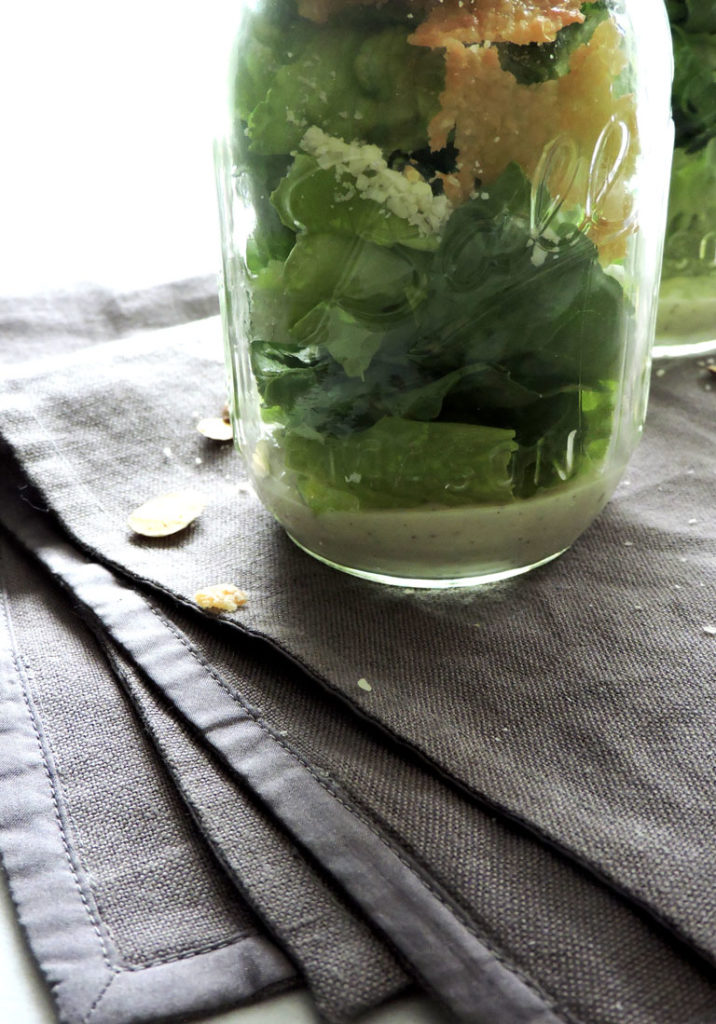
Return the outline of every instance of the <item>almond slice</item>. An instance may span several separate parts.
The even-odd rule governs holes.
[[[196,428],[203,436],[209,439],[222,442],[233,440],[233,430],[231,424],[226,422],[223,418],[217,417],[206,417],[198,421]]]
[[[166,493],[150,499],[134,511],[128,518],[127,523],[135,533],[148,537],[165,537],[183,530],[203,512],[205,503],[201,496],[192,491],[179,491]]]

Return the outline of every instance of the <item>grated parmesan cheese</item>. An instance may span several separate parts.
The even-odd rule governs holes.
[[[379,146],[355,142],[349,143],[338,137],[330,136],[314,125],[307,130],[300,143],[302,150],[314,157],[321,169],[334,168],[338,181],[347,176],[355,179],[355,188],[362,197],[385,206],[386,210],[407,221],[425,235],[440,233],[453,210],[446,195],[433,195],[430,184],[416,174],[406,175],[389,167]],[[349,185],[346,197],[354,194]]]

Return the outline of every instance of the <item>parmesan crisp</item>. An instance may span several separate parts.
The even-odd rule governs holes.
[[[569,24],[584,22],[584,16],[581,11],[583,0],[445,0],[433,7],[426,19],[416,30],[410,41],[421,46],[440,47],[454,41],[466,44],[489,42],[509,42],[521,44],[553,42],[561,29]]]

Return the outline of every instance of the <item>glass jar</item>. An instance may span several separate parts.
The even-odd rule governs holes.
[[[639,438],[645,414],[673,135],[670,118],[670,39],[664,6],[651,0],[389,0],[258,0],[244,4],[236,38],[228,128],[216,149],[223,242],[223,312],[236,439],[261,499],[298,545],[328,564],[363,577],[410,586],[465,586],[518,574],[558,556],[582,533],[609,499]]]
[[[670,0],[667,4],[673,38],[675,71],[672,100],[676,132],[663,270],[654,353],[657,357],[716,352],[716,6],[705,2],[689,4],[684,0]]]

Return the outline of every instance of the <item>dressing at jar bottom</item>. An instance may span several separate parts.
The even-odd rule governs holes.
[[[299,547],[327,564],[354,575],[403,586],[428,588],[470,586],[507,578],[528,571],[562,554],[582,533],[606,504],[622,472],[582,480],[534,497],[512,503],[455,508],[424,507],[416,509],[314,513],[296,498],[295,492],[273,478],[263,479],[259,485],[263,501]]]

